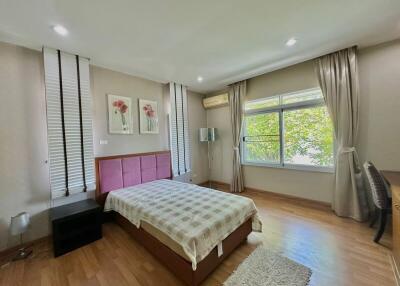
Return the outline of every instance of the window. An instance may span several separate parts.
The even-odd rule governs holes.
[[[50,180],[52,199],[76,193],[95,189],[95,182],[92,129],[92,112],[90,90],[89,63],[88,59],[51,49],[43,49],[44,60],[47,116]]]
[[[333,127],[323,100],[321,89],[311,89],[297,92],[250,101],[245,104],[245,111],[242,153],[244,164],[250,164],[292,168],[316,170],[333,170]]]
[[[245,144],[246,148],[244,149],[245,153],[245,157],[247,161],[262,163],[280,164],[280,151],[279,114],[278,112],[270,112],[272,113],[256,114],[247,116],[245,122],[246,129]]]
[[[169,119],[170,123],[170,141],[172,157],[172,168],[174,177],[190,172],[190,160],[189,137],[188,117],[187,110],[187,94],[186,87],[182,85],[174,83],[170,83],[170,93],[171,111]]]

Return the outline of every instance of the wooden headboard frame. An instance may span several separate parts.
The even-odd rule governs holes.
[[[167,151],[159,151],[151,152],[139,153],[131,154],[117,155],[98,157],[95,158],[96,183],[95,200],[102,206],[104,206],[105,201],[107,197],[108,193],[103,193],[101,190],[100,166],[100,162],[104,160],[119,159],[135,157],[154,155],[163,154],[167,154],[171,155],[169,150],[165,150]],[[170,172],[170,174],[168,178],[171,179],[172,177],[172,172]],[[172,170],[171,161],[170,162],[170,170]]]

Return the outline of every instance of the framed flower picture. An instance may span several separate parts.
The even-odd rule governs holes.
[[[139,113],[140,129],[140,133],[143,134],[158,134],[159,132],[158,117],[158,109],[157,102],[147,100],[139,99]]]
[[[133,127],[132,106],[132,98],[126,97],[116,95],[108,94],[108,117],[109,133],[114,134],[133,134]]]

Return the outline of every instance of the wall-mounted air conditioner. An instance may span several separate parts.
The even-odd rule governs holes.
[[[228,93],[218,95],[209,97],[203,99],[203,105],[205,109],[215,108],[218,107],[225,106],[229,104],[229,100]]]

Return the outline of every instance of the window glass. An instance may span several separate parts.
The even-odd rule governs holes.
[[[315,107],[293,110],[288,110],[283,112],[284,130],[284,164],[295,164],[321,166],[333,166],[333,133],[332,124],[325,106],[317,106]]]
[[[245,117],[246,135],[244,138],[244,149],[246,161],[257,162],[280,163],[279,115],[278,112],[253,115]]]
[[[302,91],[304,92],[299,92],[283,95],[282,96],[282,104],[292,104],[294,103],[306,101],[319,99],[323,99],[323,97],[322,93],[320,89],[311,89],[313,90]]]
[[[261,99],[250,101],[245,104],[245,109],[246,111],[272,107],[277,106],[279,106],[279,96],[273,96],[275,97],[264,98],[266,99]]]
[[[319,167],[333,167],[334,163],[333,156],[333,148],[334,144],[333,127],[325,105],[323,103],[323,96],[320,89],[312,89],[247,102],[245,106],[244,133],[242,148],[244,162],[255,163],[269,165],[279,165],[283,167],[286,165],[299,165]],[[280,143],[280,134],[282,134],[283,147]],[[257,110],[256,114],[252,113],[253,110]],[[280,154],[283,154],[283,158],[280,158]],[[268,108],[273,106],[273,110]],[[281,115],[282,120],[279,119]]]

